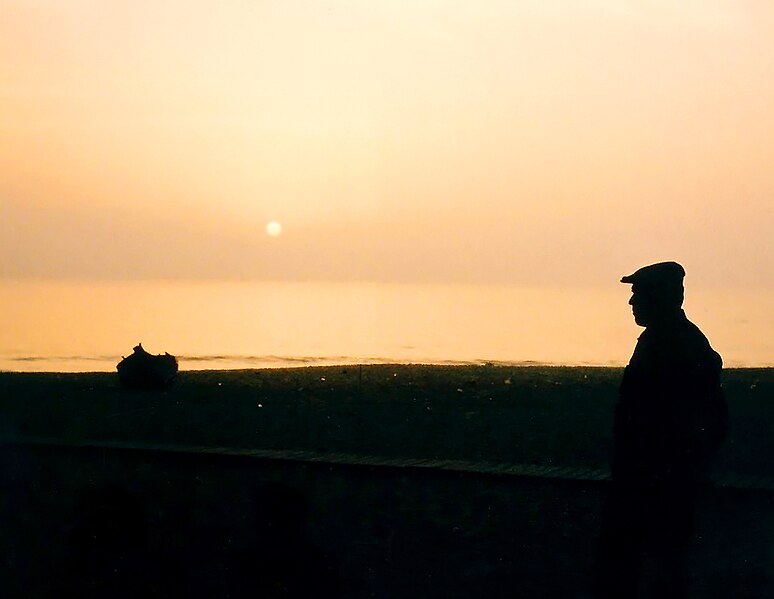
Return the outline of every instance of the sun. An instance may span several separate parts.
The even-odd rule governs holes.
[[[278,237],[282,232],[282,226],[279,222],[271,221],[266,226],[266,231],[269,236],[274,237]]]

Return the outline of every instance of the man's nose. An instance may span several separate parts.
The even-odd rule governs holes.
[[[628,303],[629,305],[633,306],[635,303],[635,299],[633,295],[632,295]]]

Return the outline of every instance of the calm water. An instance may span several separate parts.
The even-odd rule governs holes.
[[[182,369],[235,368],[365,362],[421,362],[434,363],[479,362],[616,365],[625,364],[641,329],[633,323],[628,304],[628,285],[613,285],[607,289],[554,289],[505,286],[463,286],[288,283],[85,283],[1,282],[0,287],[0,370],[27,371],[114,371],[116,362],[139,341],[151,353],[167,351],[178,356]],[[729,366],[770,366],[774,361],[774,321],[770,293],[756,292],[689,291],[685,307],[689,317],[703,329]]]

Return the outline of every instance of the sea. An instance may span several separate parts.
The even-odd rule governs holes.
[[[625,366],[641,329],[633,321],[628,301],[630,287],[618,284],[603,288],[535,287],[500,285],[464,285],[286,282],[88,282],[0,281],[0,371],[59,372],[115,371],[116,363],[140,342],[149,353],[171,353],[177,357],[182,370],[259,368],[365,363],[492,364]],[[703,331],[729,367],[761,367],[774,365],[774,317],[770,292],[763,290],[706,290],[687,290],[685,311]]]

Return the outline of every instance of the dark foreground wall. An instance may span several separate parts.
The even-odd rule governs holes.
[[[290,597],[577,597],[586,586],[606,483],[468,474],[416,469],[313,464],[242,457],[112,449],[62,448],[5,445],[2,449],[2,597]],[[697,597],[774,597],[774,502],[769,492],[716,489],[704,503],[693,565]]]

